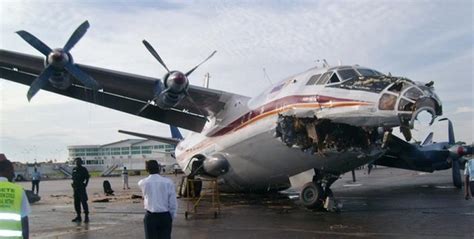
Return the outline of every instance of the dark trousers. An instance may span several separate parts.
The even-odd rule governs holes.
[[[36,189],[36,194],[40,193],[39,192],[39,184],[40,180],[32,180],[32,192],[35,193],[35,187]]]
[[[74,190],[74,196],[73,194],[74,200],[74,205],[76,213],[79,217],[81,214],[81,203],[85,214],[87,214],[89,213],[87,200],[89,200],[88,199],[85,187],[75,187]]]
[[[152,213],[147,211],[144,218],[145,236],[146,239],[171,239],[172,224],[172,220],[171,216],[169,212],[157,213]]]

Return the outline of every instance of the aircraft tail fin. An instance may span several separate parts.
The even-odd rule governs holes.
[[[172,125],[170,125],[171,136],[174,140],[175,139],[181,140],[184,139],[178,128]]]
[[[120,130],[117,132],[121,133],[135,136],[147,139],[165,143],[169,144],[174,145],[176,146],[181,140],[182,139],[164,137],[151,135],[134,132]]]

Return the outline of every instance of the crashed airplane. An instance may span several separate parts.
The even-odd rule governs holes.
[[[399,127],[407,140],[411,138],[410,128],[420,111],[428,111],[434,118],[442,114],[442,105],[434,90],[432,82],[426,84],[415,82],[406,78],[386,75],[372,69],[356,65],[332,67],[326,64],[287,78],[253,98],[241,95],[190,85],[188,78],[194,70],[211,57],[215,52],[205,60],[187,72],[169,70],[163,60],[151,44],[144,40],[145,46],[166,71],[162,79],[136,75],[74,63],[70,50],[85,33],[90,24],[86,21],[74,33],[63,48],[52,49],[31,34],[25,31],[17,32],[23,39],[43,54],[45,58],[0,49],[0,77],[12,81],[31,86],[26,97],[30,100],[40,89],[132,114],[193,131],[184,140],[172,139],[136,133],[132,134],[159,140],[163,139],[176,144],[176,159],[186,174],[217,178],[222,190],[238,192],[273,191],[290,187],[290,179],[303,173],[310,176],[301,191],[301,200],[307,208],[320,208],[327,197],[332,196],[331,185],[342,174],[374,160],[384,154],[383,142],[393,127]]]

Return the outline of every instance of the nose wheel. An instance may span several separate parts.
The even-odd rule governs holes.
[[[323,190],[321,185],[313,182],[307,182],[303,187],[300,193],[300,198],[302,202],[302,203],[306,208],[315,209],[321,209],[323,206],[324,202],[323,197]]]
[[[303,205],[304,206],[309,209],[325,209],[329,211],[339,211],[339,205],[334,199],[333,194],[330,188],[331,185],[338,177],[330,176],[325,177],[320,174],[316,174],[312,181],[305,184],[302,188],[300,195],[300,200]]]

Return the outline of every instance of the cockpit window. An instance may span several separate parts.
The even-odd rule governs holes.
[[[402,82],[396,82],[387,90],[395,93],[397,93],[401,92],[404,86],[404,83]]]
[[[351,79],[355,79],[359,76],[358,75],[355,70],[351,69],[342,69],[344,70],[339,70],[337,71],[342,80],[347,80],[353,78]]]
[[[337,74],[334,73],[331,77],[328,83],[329,84],[333,83],[337,83],[340,82],[339,77],[338,78]]]
[[[397,97],[391,94],[384,93],[386,94],[383,94],[379,102],[379,109],[382,110],[394,110]]]
[[[325,84],[333,72],[331,71],[332,72],[327,72],[322,75],[319,79],[316,84],[320,85],[321,84]]]
[[[419,98],[419,97],[423,95],[423,93],[418,89],[414,87],[409,89],[404,93],[404,96],[413,100],[415,100]]]
[[[414,103],[411,102],[405,99],[401,99],[399,103],[398,110],[401,111],[413,111],[414,109],[414,105],[415,107]]]
[[[306,84],[307,85],[314,85],[320,77],[322,75],[320,74],[316,74],[318,75],[313,75],[308,81]]]
[[[384,75],[379,72],[371,69],[362,68],[358,68],[357,71],[363,76],[369,77],[374,76],[379,76]]]

